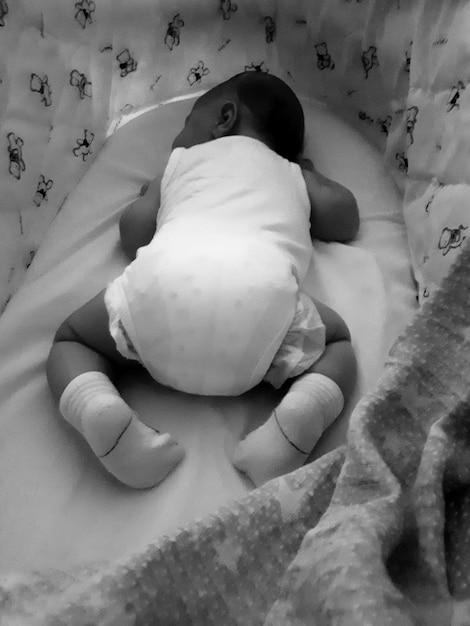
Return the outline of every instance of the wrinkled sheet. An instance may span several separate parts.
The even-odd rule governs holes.
[[[0,419],[4,433],[0,441],[0,499],[5,505],[0,512],[0,564],[2,573],[57,567],[66,571],[78,564],[124,557],[159,536],[207,514],[244,495],[253,488],[230,464],[235,444],[245,432],[265,420],[278,395],[267,385],[239,398],[198,398],[165,390],[138,371],[130,370],[122,379],[122,392],[145,420],[174,434],[187,449],[186,459],[158,488],[140,493],[120,485],[105,473],[83,440],[61,418],[49,392],[45,375],[45,363],[54,333],[63,318],[96,293],[123,268],[126,262],[119,248],[117,224],[121,210],[137,195],[142,184],[164,165],[172,141],[194,100],[185,100],[150,110],[131,120],[110,137],[98,159],[73,193],[52,225],[30,269],[27,282],[15,296],[0,321]],[[349,185],[357,195],[362,216],[361,233],[353,245],[316,243],[306,289],[338,309],[350,326],[359,363],[359,377],[356,392],[347,409],[315,451],[316,456],[344,442],[348,417],[356,401],[375,383],[391,344],[412,316],[416,306],[399,195],[394,184],[376,158],[376,153],[354,130],[318,104],[304,100],[311,153],[321,170]],[[350,157],[361,154],[361,161]]]

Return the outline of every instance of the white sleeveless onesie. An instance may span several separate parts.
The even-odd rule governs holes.
[[[176,148],[171,154],[162,180],[161,200],[156,232],[150,244],[139,249],[136,259],[108,286],[105,299],[110,318],[110,330],[119,351],[127,358],[139,360],[158,382],[181,391],[202,395],[239,395],[266,379],[278,388],[290,377],[299,375],[320,357],[325,348],[325,330],[313,301],[300,290],[313,255],[309,224],[310,206],[305,183],[299,166],[284,159],[258,140],[243,136],[222,138],[189,148]]]

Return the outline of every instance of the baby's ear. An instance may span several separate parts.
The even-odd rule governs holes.
[[[236,101],[227,101],[222,104],[220,109],[218,118],[212,132],[214,139],[232,134],[234,129],[238,122],[239,110]]]

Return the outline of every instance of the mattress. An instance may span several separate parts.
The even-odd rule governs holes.
[[[128,554],[160,536],[208,514],[249,492],[254,486],[233,468],[230,460],[237,442],[243,435],[266,419],[279,396],[265,385],[237,398],[207,398],[191,396],[164,389],[140,371],[130,369],[122,374],[119,385],[124,396],[146,422],[170,430],[187,450],[185,461],[157,488],[139,492],[120,485],[105,472],[80,436],[61,418],[50,394],[45,375],[45,363],[56,328],[71,312],[94,295],[121,271],[126,263],[118,241],[119,214],[138,194],[140,189],[167,161],[171,144],[195,97],[176,100],[143,109],[121,119],[119,129],[111,131],[98,157],[68,198],[49,229],[21,287],[0,319],[0,420],[3,432],[0,441],[0,573],[7,573],[50,568],[68,569],[76,564],[117,558]],[[402,197],[376,151],[357,131],[318,102],[304,99],[308,140],[306,148],[320,171],[350,188],[356,194],[362,219],[358,238],[349,245],[317,241],[305,289],[340,312],[351,329],[359,370],[357,388],[342,415],[322,438],[310,459],[317,458],[345,442],[349,415],[360,398],[371,389],[382,372],[388,350],[416,312],[417,303],[402,212]]]

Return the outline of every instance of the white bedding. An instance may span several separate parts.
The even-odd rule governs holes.
[[[123,379],[123,392],[146,421],[170,429],[187,449],[187,458],[157,489],[141,492],[122,487],[106,474],[82,440],[60,417],[48,391],[44,367],[54,332],[63,319],[119,273],[126,262],[119,248],[117,225],[121,210],[138,195],[139,188],[168,159],[170,143],[193,102],[188,100],[157,107],[129,121],[111,136],[90,170],[70,196],[46,236],[23,285],[0,320],[0,573],[49,567],[65,570],[78,562],[107,559],[127,554],[160,534],[210,512],[252,488],[231,466],[230,455],[243,432],[267,416],[275,395],[266,388],[254,390],[242,398],[211,399],[191,397],[164,390],[150,380],[130,373]],[[351,188],[358,199],[362,221],[359,239],[351,246],[317,243],[309,278],[309,290],[335,308],[345,318],[351,330],[359,364],[359,379],[356,393],[343,415],[318,445],[315,456],[345,441],[347,419],[355,402],[376,382],[390,346],[416,310],[417,304],[401,210],[401,198],[374,150],[352,129],[317,104],[305,102],[310,152],[319,170]]]

